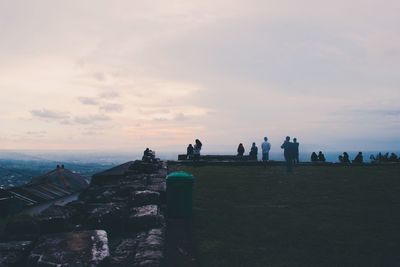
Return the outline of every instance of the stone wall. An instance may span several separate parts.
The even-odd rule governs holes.
[[[35,217],[25,216],[18,216],[8,222],[5,233],[0,242],[0,267],[7,266],[153,266],[162,266],[164,261],[164,250],[166,225],[164,216],[165,192],[165,178],[168,172],[161,162],[157,161],[150,163],[136,161],[126,163],[105,172],[94,175],[91,184],[85,191],[81,193],[78,199],[64,206],[52,205]]]

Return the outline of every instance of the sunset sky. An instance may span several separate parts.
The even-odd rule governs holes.
[[[88,0],[0,0],[0,149],[79,149],[125,151],[150,147],[158,151],[183,150],[197,138],[202,140],[205,152],[235,150],[240,141],[248,149],[253,141],[260,144],[264,136],[268,136],[276,151],[286,135],[297,137],[304,148],[311,150],[400,150],[400,0],[338,0],[332,1],[310,0],[246,0],[234,1],[216,0],[120,1]]]

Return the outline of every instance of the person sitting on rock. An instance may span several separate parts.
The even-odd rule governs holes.
[[[189,144],[187,148],[187,152],[186,156],[187,154],[187,159],[191,159],[193,158],[194,150],[194,149],[192,145],[193,144]]]
[[[323,153],[321,152],[323,151],[319,151],[318,156],[318,161],[323,162],[327,161],[326,160],[326,159]]]
[[[251,147],[249,155],[251,160],[257,160],[258,150],[257,146],[256,146],[255,142],[253,142]]]
[[[354,163],[360,164],[363,163],[363,157],[362,152],[359,152],[354,159],[353,162]]]
[[[318,160],[318,155],[314,152],[312,152],[311,157],[311,162],[317,162]]]
[[[245,149],[242,143],[240,143],[237,149],[237,153],[239,154],[236,154],[240,157],[244,157],[243,156],[245,152]]]
[[[155,156],[153,152],[153,151],[148,148],[147,147],[143,154],[142,161],[151,162],[155,160]]]
[[[199,160],[200,158],[201,148],[202,150],[202,144],[200,140],[196,138],[194,148],[193,150],[194,160]]]

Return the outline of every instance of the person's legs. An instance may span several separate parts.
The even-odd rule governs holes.
[[[291,157],[285,157],[286,163],[286,169],[288,173],[291,173],[292,172],[292,168],[293,160]]]

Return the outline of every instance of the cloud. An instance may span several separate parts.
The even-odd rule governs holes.
[[[110,99],[111,98],[118,98],[120,96],[118,92],[114,91],[108,91],[106,92],[100,93],[99,97],[102,98]]]
[[[147,109],[141,108],[139,110],[138,108],[138,112],[141,114],[146,115],[165,114],[167,114],[171,113],[171,111],[167,109],[150,108],[145,108]]]
[[[188,118],[185,114],[181,113],[179,113],[175,115],[174,118],[175,121],[184,121],[188,119]]]
[[[104,122],[111,121],[111,118],[105,115],[101,114],[96,114],[98,115],[79,116],[78,116],[74,118],[74,122],[78,124],[95,124],[100,122]]]
[[[109,103],[105,104],[103,104],[98,108],[102,111],[109,112],[121,112],[123,110],[123,106],[121,104],[113,103]]]
[[[42,119],[53,120],[62,120],[69,119],[70,117],[68,113],[64,112],[56,111],[43,108],[44,109],[35,110],[31,110],[30,112],[32,116],[37,117]]]
[[[98,105],[99,103],[97,99],[96,98],[86,97],[80,97],[78,98],[81,103],[85,105]]]

